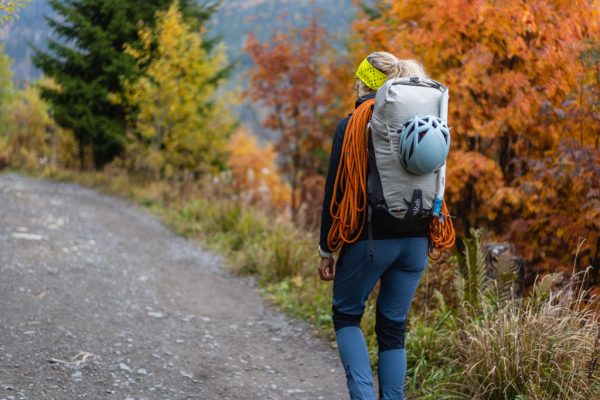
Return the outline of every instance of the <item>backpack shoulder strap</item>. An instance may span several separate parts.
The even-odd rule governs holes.
[[[367,126],[368,141],[368,154],[367,177],[367,197],[369,205],[373,208],[380,204],[385,204],[385,199],[381,179],[377,166],[375,152],[370,125]]]

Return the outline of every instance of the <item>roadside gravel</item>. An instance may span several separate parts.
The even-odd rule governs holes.
[[[327,400],[346,399],[344,377],[335,350],[316,337],[307,324],[289,319],[262,302],[250,281],[233,276],[222,267],[219,257],[172,233],[148,213],[122,200],[71,184],[35,180],[11,174],[0,174],[0,400],[95,399],[149,400],[190,399],[286,399]]]

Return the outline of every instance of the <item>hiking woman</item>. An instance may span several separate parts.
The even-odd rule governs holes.
[[[404,342],[408,311],[418,283],[428,263],[428,229],[423,229],[401,233],[389,233],[373,225],[371,230],[364,229],[356,241],[341,247],[339,259],[336,266],[333,256],[334,249],[327,238],[333,223],[331,212],[337,173],[342,155],[342,147],[350,116],[347,116],[339,122],[334,136],[323,202],[319,252],[321,257],[319,275],[322,280],[333,280],[333,323],[340,355],[346,375],[348,389],[352,400],[375,400],[374,386],[368,351],[360,324],[367,298],[379,280],[380,284],[376,314],[376,330],[378,345],[379,397],[383,400],[402,400],[406,370],[406,356]],[[409,77],[428,78],[424,68],[416,61],[399,59],[387,52],[376,52],[367,56],[356,72],[357,79],[355,86],[357,108],[364,102],[374,98],[376,90],[390,78]],[[360,215],[363,227],[367,211],[363,205]]]

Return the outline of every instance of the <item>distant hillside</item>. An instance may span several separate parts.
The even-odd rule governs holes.
[[[314,1],[272,0],[225,0],[219,13],[213,21],[212,32],[223,37],[231,57],[241,62],[243,70],[249,61],[243,57],[242,51],[246,34],[253,31],[261,40],[267,40],[275,31],[286,29],[290,24],[294,26],[302,26],[308,22],[312,16],[316,15],[332,36],[339,47],[343,47],[343,41],[350,29],[356,10],[352,5],[352,0],[318,0]]]
[[[220,10],[211,21],[210,34],[221,36],[227,48],[230,59],[239,61],[239,69],[233,78],[234,84],[241,81],[239,73],[248,66],[249,62],[242,54],[243,45],[247,32],[255,32],[261,39],[267,39],[276,29],[284,29],[289,24],[300,26],[307,22],[315,13],[331,34],[338,38],[339,47],[343,37],[347,33],[356,10],[352,5],[352,0],[306,0],[302,1],[282,0],[224,0]],[[32,49],[28,44],[45,49],[48,36],[52,33],[44,19],[44,15],[52,15],[52,11],[46,0],[32,0],[31,4],[19,13],[19,19],[0,29],[0,42],[4,44],[6,53],[14,60],[13,70],[18,84],[39,78],[40,73],[31,63]]]
[[[51,32],[44,19],[44,14],[50,14],[52,11],[46,0],[32,0],[30,4],[24,9],[19,11],[18,15],[19,19],[9,24],[5,24],[0,30],[0,41],[4,46],[4,50],[13,60],[13,70],[17,84],[22,85],[24,81],[30,81],[38,78],[40,74],[31,62],[31,58],[34,52],[30,45],[44,49],[46,48],[47,39]]]

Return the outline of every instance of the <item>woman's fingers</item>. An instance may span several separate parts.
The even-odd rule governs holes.
[[[333,258],[322,258],[318,268],[320,279],[324,281],[330,281],[334,279],[335,275],[335,264]]]
[[[332,257],[331,260],[329,267],[328,266],[331,275],[331,279],[333,279],[335,278],[336,270],[336,264],[334,259]]]

